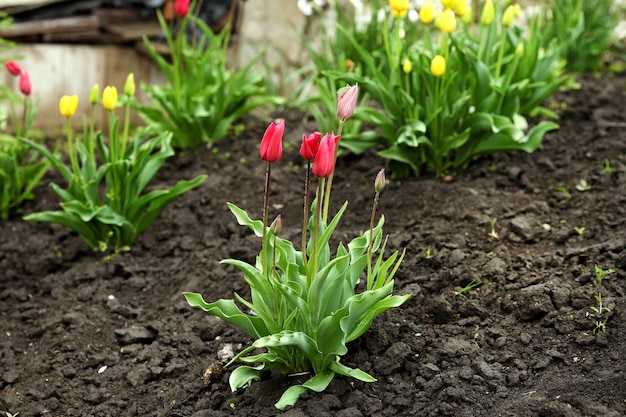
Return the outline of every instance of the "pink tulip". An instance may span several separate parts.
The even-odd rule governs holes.
[[[302,139],[302,144],[300,150],[300,154],[304,159],[309,161],[313,160],[318,151],[319,145],[319,141],[321,137],[321,133],[316,131],[311,134],[307,137],[304,133]]]
[[[270,123],[263,136],[260,146],[260,155],[263,160],[269,163],[275,162],[281,159],[282,155],[282,141],[285,125],[282,119],[278,124]]]
[[[333,172],[335,164],[336,145],[340,137],[332,133],[323,136],[319,145],[318,151],[313,162],[312,171],[314,175],[320,178],[327,178]]]
[[[9,61],[5,63],[5,66],[10,73],[14,76],[18,76],[21,72],[21,68],[20,66],[17,62],[13,61]]]
[[[358,96],[358,84],[351,86],[348,84],[347,86],[342,88],[338,90],[338,106],[337,115],[340,120],[346,120],[350,118],[353,114],[355,109]]]
[[[28,72],[26,71],[22,71],[24,72],[21,72],[19,85],[21,92],[25,95],[30,95],[31,91],[31,84]]]
[[[184,17],[188,14],[190,5],[190,0],[176,0],[174,6],[174,13],[180,17]]]

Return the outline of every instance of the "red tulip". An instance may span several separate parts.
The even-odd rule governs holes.
[[[21,92],[25,95],[30,95],[31,91],[31,84],[28,72],[26,71],[22,71],[24,72],[21,72],[19,85]]]
[[[338,107],[337,114],[338,118],[344,121],[348,119],[353,115],[356,105],[358,94],[358,84],[351,86],[348,84],[347,86],[342,88],[338,90]]]
[[[278,124],[270,123],[263,136],[260,146],[260,155],[263,160],[269,163],[275,162],[281,159],[282,155],[282,141],[284,130],[284,120],[281,120]]]
[[[312,171],[314,175],[320,178],[327,178],[334,170],[335,161],[336,145],[340,137],[333,134],[327,134],[322,137],[319,147],[312,166]]]
[[[176,0],[174,6],[174,13],[180,17],[184,17],[188,14],[190,5],[190,0]]]
[[[304,159],[309,161],[313,160],[318,151],[319,145],[319,141],[321,137],[321,133],[316,131],[311,134],[307,137],[304,133],[302,139],[302,144],[300,150],[300,154]]]
[[[5,66],[10,73],[14,76],[18,76],[21,72],[21,68],[20,66],[17,62],[13,61],[9,61],[5,63]]]

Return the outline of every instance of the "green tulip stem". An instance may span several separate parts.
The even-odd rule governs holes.
[[[302,244],[301,242],[303,264],[306,271],[307,263],[307,247],[306,243],[307,239],[307,229],[309,214],[309,210],[310,200],[309,196],[310,192],[310,183],[311,165],[310,161],[307,161],[307,166],[305,184],[304,209],[302,229]]]
[[[271,167],[271,163],[268,162],[267,164],[265,184],[264,203],[263,215],[262,246],[262,257],[263,273],[265,277],[268,277],[267,263],[267,249],[266,245],[267,229],[268,215],[269,207],[270,185]]]

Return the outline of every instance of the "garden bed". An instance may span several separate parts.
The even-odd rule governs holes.
[[[27,416],[332,416],[621,416],[626,414],[626,304],[624,278],[626,267],[626,171],[623,109],[626,105],[625,77],[585,78],[581,90],[557,95],[564,104],[560,130],[548,134],[536,154],[513,153],[486,157],[443,181],[430,177],[391,181],[382,194],[378,213],[384,213],[392,249],[406,248],[407,255],[396,277],[396,294],[413,294],[407,303],[380,316],[364,336],[352,344],[343,363],[363,369],[379,380],[369,384],[337,376],[325,393],[303,395],[294,408],[281,412],[272,407],[287,386],[308,377],[269,375],[246,390],[230,393],[227,370],[205,387],[203,375],[225,344],[232,344],[235,352],[252,341],[232,327],[187,306],[182,291],[201,292],[208,301],[248,292],[240,273],[218,261],[225,258],[255,259],[259,241],[237,224],[224,203],[232,201],[259,219],[263,200],[264,165],[258,156],[258,146],[266,123],[261,123],[212,147],[181,153],[167,162],[153,186],[206,173],[210,179],[172,204],[139,238],[132,250],[106,262],[70,231],[55,225],[22,222],[19,215],[0,223],[0,335],[0,410]],[[282,212],[284,236],[298,241],[304,173],[298,153],[300,136],[315,129],[313,124],[301,123],[301,115],[286,114],[284,161],[274,164],[270,218]],[[345,241],[368,227],[374,176],[385,162],[373,153],[359,157],[345,153],[338,161],[333,197],[335,206],[347,199],[350,203],[336,236]],[[57,197],[42,183],[25,213],[57,207]],[[594,331],[595,321],[590,315],[597,292],[602,291],[607,331]],[[593,266],[616,269],[597,287]],[[455,294],[473,280],[484,284],[461,295]],[[44,182],[61,180],[50,172]]]

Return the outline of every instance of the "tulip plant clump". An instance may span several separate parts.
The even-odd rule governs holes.
[[[196,1],[176,0],[171,15],[165,16],[158,10],[158,18],[171,55],[169,60],[159,54],[153,45],[144,36],[144,43],[150,55],[168,80],[164,85],[142,85],[143,89],[153,102],[153,106],[143,105],[137,107],[140,115],[147,123],[146,134],[154,134],[167,130],[173,133],[172,145],[179,149],[196,148],[204,144],[219,141],[229,134],[234,123],[258,107],[268,104],[280,104],[284,99],[266,94],[263,75],[253,69],[260,55],[242,68],[235,70],[228,68],[227,50],[230,40],[230,30],[227,26],[215,35],[203,20],[193,15]],[[173,28],[174,19],[178,29]]]
[[[39,183],[49,167],[48,162],[17,139],[17,137],[29,137],[32,123],[36,115],[37,106],[33,104],[30,98],[32,88],[28,72],[22,69],[21,65],[14,61],[7,61],[4,65],[11,75],[19,78],[19,88],[21,96],[8,88],[0,87],[0,102],[8,101],[15,135],[0,133],[0,218],[7,219],[11,211],[18,207],[26,200],[33,198],[33,190]],[[0,113],[0,130],[4,129],[4,117]],[[21,111],[17,110],[21,107]]]
[[[240,352],[230,363],[238,360],[245,363],[230,374],[230,384],[233,391],[259,379],[263,370],[277,369],[286,374],[303,373],[311,375],[305,383],[288,388],[275,405],[279,410],[295,403],[299,396],[308,390],[322,392],[337,374],[356,378],[370,383],[376,379],[362,370],[348,367],[339,361],[347,351],[346,344],[364,334],[376,316],[391,308],[401,305],[409,296],[393,295],[394,276],[404,255],[396,252],[384,260],[385,241],[382,236],[383,217],[376,223],[375,214],[378,197],[385,184],[384,171],[380,172],[375,181],[375,198],[369,229],[346,245],[340,244],[332,257],[329,242],[347,206],[347,201],[332,218],[328,219],[328,204],[340,135],[332,133],[303,135],[300,154],[307,163],[307,171],[301,249],[297,250],[292,242],[280,237],[282,222],[280,215],[268,226],[269,191],[271,166],[281,159],[284,121],[268,126],[261,143],[260,156],[267,164],[263,220],[252,220],[246,212],[232,204],[228,205],[239,224],[248,227],[262,240],[262,248],[254,265],[235,259],[226,259],[223,263],[234,265],[242,271],[251,290],[251,301],[235,295],[241,307],[232,300],[220,300],[208,303],[197,293],[185,293],[186,300],[191,305],[235,325],[256,341]],[[340,91],[338,104],[339,132],[354,110],[358,88],[353,86]],[[316,195],[309,211],[309,192],[310,172],[318,179]],[[357,287],[365,275],[364,290],[357,293]]]
[[[473,13],[467,0],[447,0],[441,2],[442,8],[430,0],[425,0],[419,11],[411,10],[408,0],[390,0],[384,20],[379,21],[375,11],[364,35],[354,29],[339,25],[337,38],[349,46],[350,54],[344,58],[352,62],[350,71],[324,70],[323,74],[332,79],[359,83],[366,96],[380,105],[372,107],[358,107],[355,112],[355,119],[378,128],[347,137],[341,143],[356,153],[383,145],[380,155],[390,160],[395,175],[417,175],[427,172],[443,175],[454,169],[465,167],[473,159],[483,154],[517,150],[531,152],[537,149],[545,133],[559,127],[555,123],[543,121],[529,128],[526,117],[538,115],[557,116],[542,106],[543,102],[565,82],[557,48],[543,45],[538,20],[531,21],[527,34],[515,23],[522,9],[516,4],[508,4],[503,0],[481,2],[480,22],[472,22]]]
[[[119,101],[116,87],[112,86],[105,87],[100,97],[99,85],[94,85],[90,94],[91,116],[84,126],[82,139],[75,137],[72,130],[70,120],[77,110],[78,96],[62,96],[59,105],[59,112],[66,118],[67,140],[67,151],[69,155],[69,166],[57,155],[52,153],[46,148],[25,138],[17,138],[27,144],[49,160],[52,165],[68,183],[67,190],[51,183],[52,190],[62,199],[61,210],[33,213],[26,216],[25,220],[55,223],[65,226],[78,233],[89,246],[104,252],[112,248],[114,253],[129,249],[138,234],[148,227],[170,202],[207,179],[205,174],[190,181],[180,180],[172,188],[154,190],[144,193],[145,188],[167,158],[175,154],[171,145],[171,132],[163,132],[154,138],[130,133],[130,110],[134,100],[135,88],[134,76],[131,72],[126,81],[123,95]],[[100,102],[109,115],[109,137],[107,141],[102,133],[94,129],[94,114],[96,105]],[[122,132],[119,131],[119,119],[115,113],[119,102],[123,104],[125,115]]]

